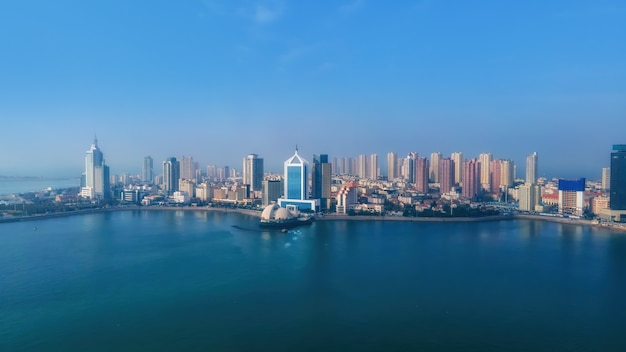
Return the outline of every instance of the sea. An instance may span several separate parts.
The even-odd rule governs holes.
[[[531,351],[626,351],[626,234],[601,228],[529,220],[453,223],[358,221],[321,221],[285,232],[257,228],[257,218],[241,214],[198,211],[166,211],[126,210],[0,224],[0,351]]]
[[[59,189],[75,187],[80,187],[80,178],[18,178],[12,179],[2,178],[0,181],[0,195],[4,195],[21,193],[42,191],[50,188],[55,189]]]

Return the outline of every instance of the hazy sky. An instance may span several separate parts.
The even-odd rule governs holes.
[[[0,5],[0,175],[81,175],[85,154],[96,132],[112,173],[139,172],[144,155],[153,156],[157,172],[166,156],[192,155],[199,163],[240,168],[243,156],[255,152],[265,159],[266,170],[279,170],[297,143],[306,158],[322,153],[339,156],[377,153],[384,169],[387,151],[418,153],[463,151],[468,158],[486,152],[516,161],[521,176],[526,155],[536,150],[540,157],[540,176],[599,177],[601,167],[608,166],[612,143],[626,143],[626,3],[622,1],[454,1],[450,0],[398,1],[302,1],[298,0],[218,1],[3,1]]]

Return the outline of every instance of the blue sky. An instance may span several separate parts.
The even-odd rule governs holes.
[[[96,132],[112,173],[139,172],[144,155],[152,155],[157,166],[168,156],[190,155],[202,164],[241,166],[241,158],[255,152],[265,159],[266,169],[278,171],[297,143],[305,156],[322,153],[338,156],[378,153],[383,168],[388,151],[421,153],[462,151],[469,157],[485,152],[515,160],[521,175],[526,154],[540,153],[540,175],[599,178],[600,168],[608,165],[612,143],[626,143],[626,4],[622,1],[463,1],[430,0],[416,1],[312,1],[280,0],[238,1],[4,1],[0,6],[0,175],[80,175],[84,156]]]

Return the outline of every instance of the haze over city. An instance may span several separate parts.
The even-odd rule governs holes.
[[[241,166],[241,158],[252,152],[264,157],[266,171],[279,171],[297,143],[304,157],[322,153],[338,157],[377,153],[383,158],[388,152],[428,154],[461,151],[469,158],[488,151],[498,158],[514,159],[522,176],[525,156],[537,150],[540,156],[540,176],[600,178],[600,169],[609,165],[610,145],[625,142],[626,112],[626,7],[621,1],[535,1],[519,3],[497,2],[404,1],[378,2],[365,1],[273,1],[101,2],[59,1],[8,2],[0,5],[0,115],[3,127],[0,142],[0,175],[79,176],[84,166],[84,154],[96,133],[113,173],[140,172],[143,156],[151,155],[157,165],[167,157],[189,155],[202,164]]]

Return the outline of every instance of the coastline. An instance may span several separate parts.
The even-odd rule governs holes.
[[[326,215],[315,217],[315,221],[391,221],[414,222],[453,222],[457,223],[468,222],[477,222],[519,220],[528,220],[543,221],[582,226],[588,226],[609,229],[622,232],[626,232],[626,224],[613,224],[599,223],[589,220],[543,216],[526,214],[502,215],[479,217],[459,217],[455,218],[419,217],[410,217],[363,215],[354,216],[332,213]],[[11,222],[28,221],[95,213],[122,211],[203,211],[229,213],[236,213],[251,216],[260,217],[261,211],[246,209],[214,207],[202,207],[188,206],[184,207],[158,206],[127,206],[125,207],[118,207],[89,209],[56,213],[30,215],[26,216],[14,217],[0,218],[0,224]]]

